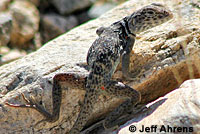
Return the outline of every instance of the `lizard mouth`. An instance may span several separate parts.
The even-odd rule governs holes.
[[[156,3],[152,3],[154,4],[148,5],[142,8],[136,12],[135,12],[131,15],[130,20],[132,20],[132,25],[133,26],[129,25],[131,27],[132,33],[139,33],[149,29],[166,22],[166,21],[170,20],[173,16],[172,12],[164,6],[162,4]]]
[[[154,8],[155,12],[155,16],[157,16],[161,21],[162,19],[166,21],[174,17],[173,16],[173,15],[171,11],[165,6],[159,3],[153,3],[149,6],[153,6],[151,7]]]

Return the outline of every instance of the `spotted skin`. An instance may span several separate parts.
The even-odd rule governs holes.
[[[120,61],[120,58],[122,58],[122,71],[124,76],[129,79],[133,78],[129,70],[130,56],[131,51],[135,41],[135,36],[136,34],[144,31],[161,24],[171,19],[173,15],[171,12],[162,5],[153,3],[138,10],[129,16],[127,16],[121,20],[114,23],[108,27],[100,27],[96,32],[99,37],[93,43],[88,52],[87,58],[87,62],[89,67],[89,74],[84,76],[73,73],[57,74],[53,79],[54,83],[53,84],[52,97],[53,95],[53,111],[52,115],[44,110],[43,108],[39,107],[33,103],[26,101],[29,105],[27,107],[36,109],[46,117],[45,121],[54,122],[59,118],[62,91],[61,88],[62,84],[66,84],[69,87],[74,88],[75,87],[86,91],[84,101],[77,119],[69,133],[70,134],[80,134],[80,133],[84,126],[86,124],[94,106],[100,94],[105,94],[111,96],[122,98],[125,99],[123,103],[107,116],[103,124],[105,128],[110,128],[115,127],[111,124],[122,115],[130,111],[136,104],[140,102],[141,96],[139,92],[124,84],[116,81],[112,81],[111,78],[117,67]],[[16,105],[10,104],[8,102],[8,105],[16,107]]]

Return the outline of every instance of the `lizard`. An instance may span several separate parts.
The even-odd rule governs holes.
[[[112,76],[121,60],[122,60],[122,72],[125,77],[129,79],[134,78],[131,74],[129,68],[131,51],[135,42],[136,33],[137,34],[144,31],[159,25],[171,19],[173,15],[170,10],[166,8],[161,4],[157,3],[153,3],[138,10],[116,22],[115,22],[108,27],[101,27],[96,30],[98,37],[93,43],[91,47],[89,48],[87,56],[87,62],[89,69],[89,75],[82,75],[71,73],[66,73],[56,74],[53,79],[52,100],[53,98],[53,110],[52,114],[46,111],[45,109],[35,102],[33,98],[28,99],[22,94],[23,97],[27,104],[23,105],[11,104],[7,102],[6,104],[12,107],[16,107],[33,108],[40,112],[45,118],[43,121],[54,122],[58,120],[60,111],[62,91],[60,83],[63,82],[67,83],[68,86],[73,88],[74,86],[86,91],[83,104],[81,107],[79,114],[72,128],[68,133],[71,134],[79,134],[87,122],[93,109],[94,104],[96,103],[98,98],[100,94],[105,94],[111,96],[123,98],[124,102],[111,112],[105,119],[103,123],[104,128],[108,129],[113,127],[112,123],[122,115],[130,111],[134,106],[140,102],[141,98],[141,94],[136,90],[120,82],[111,80]]]

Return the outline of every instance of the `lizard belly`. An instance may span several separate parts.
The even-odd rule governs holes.
[[[113,67],[111,71],[111,74],[114,74],[115,71],[120,62],[120,58],[119,58],[114,62]]]
[[[109,79],[110,80],[115,71],[117,67],[120,62],[120,57],[115,60],[117,61],[113,61],[113,64],[111,69],[108,74],[104,76],[106,80],[108,77]]]

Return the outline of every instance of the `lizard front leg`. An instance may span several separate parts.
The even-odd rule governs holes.
[[[96,32],[96,33],[99,37],[104,31],[107,27],[101,27],[97,29]]]
[[[133,79],[134,77],[130,72],[129,68],[130,62],[130,56],[135,40],[135,36],[130,36],[128,37],[126,43],[127,41],[126,47],[122,55],[122,72],[124,77],[128,79]]]
[[[121,104],[113,111],[106,117],[103,124],[106,129],[111,128],[116,126],[112,125],[117,123],[113,122],[118,119],[118,118],[124,114],[131,112],[132,108],[141,101],[141,94],[137,91],[130,87],[120,82],[112,81],[110,81],[105,88],[105,91],[110,95],[112,95],[116,97],[123,98],[126,100]]]

